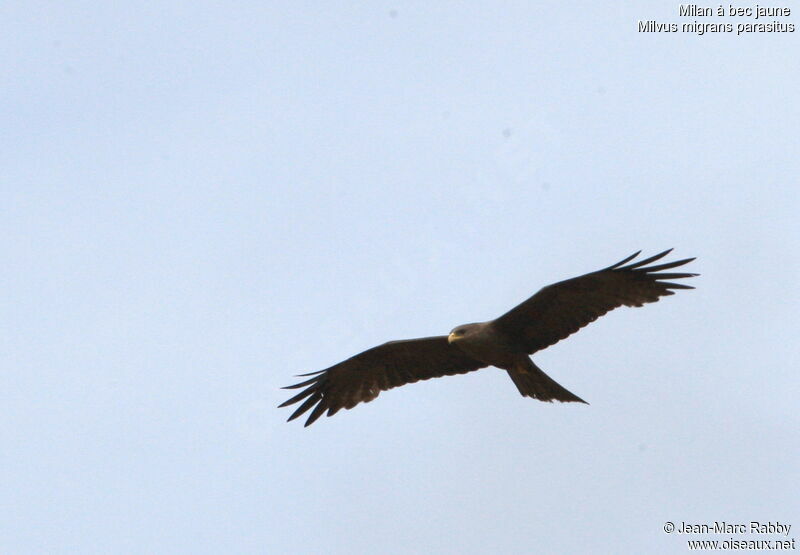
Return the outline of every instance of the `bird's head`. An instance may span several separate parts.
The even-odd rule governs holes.
[[[458,341],[462,339],[470,334],[472,330],[476,328],[477,324],[467,324],[456,327],[452,330],[448,336],[448,343],[452,343]]]

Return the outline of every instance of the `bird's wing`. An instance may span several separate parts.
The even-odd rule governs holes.
[[[699,274],[687,273],[659,272],[681,266],[695,259],[691,258],[650,266],[645,266],[666,256],[673,249],[669,249],[652,257],[625,265],[639,255],[640,251],[609,267],[595,272],[546,286],[530,298],[495,320],[492,324],[530,353],[543,349],[567,337],[611,310],[621,306],[641,306],[646,303],[655,302],[661,297],[674,294],[673,289],[694,289],[687,285],[665,281],[691,277]]]
[[[304,426],[310,425],[326,411],[329,417],[343,408],[349,409],[361,402],[369,402],[378,396],[381,391],[430,378],[466,373],[481,368],[487,365],[470,357],[448,343],[446,336],[432,337],[389,342],[358,354],[325,370],[301,375],[314,377],[283,389],[306,388],[279,406],[284,407],[306,399],[288,419],[292,420],[314,407]]]

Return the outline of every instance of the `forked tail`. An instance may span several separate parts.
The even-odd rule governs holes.
[[[579,402],[589,404],[560,385],[535,365],[531,359],[525,356],[524,362],[515,363],[514,367],[507,372],[521,394],[525,396],[548,402],[555,400],[562,402]]]

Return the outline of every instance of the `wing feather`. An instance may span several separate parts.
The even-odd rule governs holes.
[[[493,324],[528,353],[533,353],[554,344],[567,337],[611,310],[624,305],[637,307],[647,303],[656,302],[660,297],[674,294],[674,289],[694,289],[689,285],[664,281],[692,277],[699,274],[677,272],[661,273],[657,272],[678,267],[691,262],[694,257],[652,266],[645,266],[661,259],[672,251],[670,249],[653,256],[625,265],[639,255],[640,251],[605,269],[553,284],[543,288],[530,298],[495,320]]]
[[[350,409],[362,402],[369,402],[378,396],[380,392],[410,383],[442,376],[462,374],[487,366],[448,344],[446,335],[433,337],[390,342],[367,350],[325,370],[300,375],[300,377],[314,376],[308,380],[283,388],[288,389],[306,388],[279,406],[284,407],[305,400],[287,420],[293,420],[313,408],[304,426],[312,425],[326,410],[329,417],[343,408]]]

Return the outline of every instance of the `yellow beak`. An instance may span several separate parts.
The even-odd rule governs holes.
[[[454,333],[451,332],[448,336],[448,338],[447,339],[449,344],[455,341],[457,338]]]

